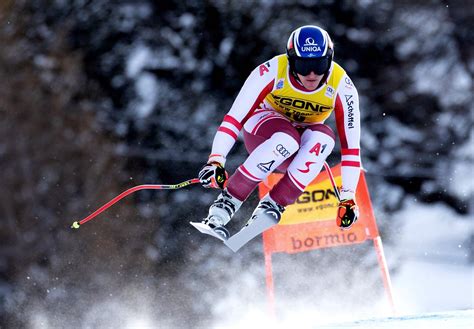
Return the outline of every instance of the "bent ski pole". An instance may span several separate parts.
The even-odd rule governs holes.
[[[325,160],[324,165],[325,169],[329,177],[329,179],[332,185],[335,195],[340,203],[340,200],[341,202],[340,194],[335,182],[334,177],[332,173],[331,169],[328,163]]]
[[[88,216],[83,219],[79,221],[75,221],[70,228],[77,229],[83,224],[89,221],[125,197],[137,191],[147,189],[161,190],[162,189],[179,189],[189,185],[198,183],[201,181],[197,178],[194,178],[177,184],[171,185],[159,185],[151,184],[139,185],[129,189],[123,192],[99,208]]]

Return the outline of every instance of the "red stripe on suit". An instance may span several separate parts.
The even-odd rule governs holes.
[[[348,149],[347,138],[346,139],[344,120],[344,112],[342,103],[340,98],[337,94],[335,108],[335,112],[337,128],[341,144],[341,149]]]
[[[341,149],[341,155],[350,155],[359,156],[360,150],[358,149],[350,149],[345,148]]]
[[[341,164],[341,166],[347,166],[356,167],[360,167],[360,162],[354,161],[342,161]]]
[[[224,127],[220,127],[219,126],[218,131],[225,133],[226,133],[236,140],[238,136],[234,131],[228,128]]]
[[[229,123],[233,125],[240,131],[242,128],[242,124],[233,117],[227,114],[227,115],[224,116],[224,120],[222,121]]]

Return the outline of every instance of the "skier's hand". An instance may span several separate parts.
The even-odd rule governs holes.
[[[336,221],[338,226],[344,229],[348,229],[357,221],[359,213],[358,207],[353,199],[347,199],[345,200],[341,200],[338,206],[338,210],[337,217]]]
[[[222,189],[226,186],[228,175],[225,169],[220,163],[216,162],[212,162],[207,164],[203,167],[199,173],[198,177],[202,185],[207,188],[218,188]]]

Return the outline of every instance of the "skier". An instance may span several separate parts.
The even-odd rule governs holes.
[[[334,47],[329,34],[320,27],[309,25],[298,28],[292,32],[287,42],[286,53],[277,56],[255,68],[245,82],[231,108],[224,118],[213,140],[212,150],[207,163],[198,174],[203,187],[224,189],[210,207],[208,216],[202,222],[226,239],[230,236],[225,226],[259,183],[275,170],[285,173],[283,177],[259,203],[249,221],[258,220],[262,212],[271,213],[278,221],[286,206],[294,203],[321,170],[326,159],[335,146],[335,133],[324,123],[334,110],[341,147],[341,164],[342,186],[336,224],[347,230],[357,219],[358,210],[355,199],[355,192],[360,173],[360,122],[358,94],[356,88],[342,67],[333,61]],[[242,127],[245,145],[249,155],[230,178],[224,168],[227,156],[234,144]]]

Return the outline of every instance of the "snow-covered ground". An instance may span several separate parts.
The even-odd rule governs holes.
[[[391,316],[387,313],[388,305],[386,299],[374,303],[373,313],[362,315],[358,318],[346,318],[336,315],[315,314],[314,310],[299,309],[289,316],[282,318],[277,317],[277,321],[272,324],[272,328],[383,328],[474,328],[474,265],[469,262],[470,258],[468,244],[469,239],[474,233],[474,222],[471,218],[457,214],[448,207],[440,203],[427,205],[408,199],[398,213],[394,214],[393,218],[401,229],[392,238],[398,242],[384,248],[389,269],[391,263],[396,263],[399,258],[400,267],[397,272],[391,274],[394,297],[397,313]],[[253,325],[266,327],[273,320],[265,313],[264,306],[252,308],[249,312],[238,320],[227,321],[223,319],[217,322],[214,328],[246,328]]]
[[[315,323],[318,321],[301,321],[301,319],[290,319],[282,321],[261,317],[254,317],[251,321],[247,321],[233,325],[218,325],[213,328],[217,329],[240,328],[273,328],[277,329],[290,328],[321,329],[423,329],[469,329],[474,327],[474,310],[455,310],[457,311],[441,312],[423,313],[412,315],[386,317],[374,315],[374,317],[364,319],[348,321],[341,321],[335,320],[331,322]]]
[[[474,233],[474,221],[465,216],[461,216],[442,204],[428,205],[418,205],[415,201],[409,200],[398,214],[399,220],[403,221],[396,246],[385,250],[387,261],[389,265],[392,258],[398,253],[403,258],[400,271],[392,277],[395,300],[398,312],[404,314],[411,313],[445,311],[474,308],[474,264],[469,264],[469,239]]]
[[[463,311],[440,312],[409,316],[382,318],[376,318],[356,321],[349,323],[339,323],[315,327],[321,329],[347,328],[348,329],[354,328],[365,329],[449,329],[464,329],[473,328],[474,324],[474,310],[461,310]]]
[[[395,303],[397,310],[397,314],[391,315],[385,295],[379,300],[374,300],[373,306],[363,312],[357,310],[323,309],[313,310],[305,304],[297,305],[292,304],[290,312],[273,317],[269,316],[266,301],[256,297],[251,306],[242,302],[241,291],[246,288],[259,287],[262,277],[244,271],[238,275],[241,279],[231,294],[215,301],[215,310],[216,320],[210,328],[218,329],[267,328],[279,329],[288,328],[327,328],[402,329],[408,328],[453,329],[474,328],[474,265],[469,263],[469,249],[467,243],[474,232],[474,221],[466,216],[459,215],[443,204],[420,204],[413,200],[407,199],[399,212],[395,213],[391,219],[398,222],[393,224],[401,228],[390,239],[395,239],[397,243],[385,245],[385,253],[389,269],[392,264],[399,264],[398,271],[391,273]],[[150,292],[130,287],[121,291],[123,295],[111,296],[110,301],[96,302],[84,315],[83,328],[107,328],[116,326],[133,329],[150,328],[176,328],[164,320],[158,324],[152,315],[160,312],[160,305],[151,303]],[[61,316],[38,310],[30,313],[30,328],[53,328]],[[68,322],[65,315],[64,324]],[[97,326],[102,322],[105,326]]]

